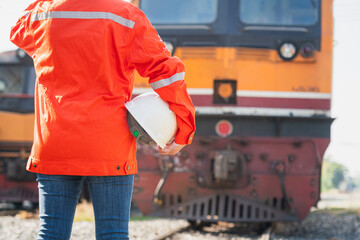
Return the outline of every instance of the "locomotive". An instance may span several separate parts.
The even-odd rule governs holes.
[[[167,0],[140,0],[133,3],[143,10],[158,32],[170,52],[181,59],[186,67],[185,81],[196,109],[196,132],[192,143],[175,156],[158,156],[151,146],[139,145],[137,150],[139,173],[135,179],[133,202],[145,215],[186,219],[191,222],[261,222],[296,221],[304,219],[320,198],[320,189],[322,158],[330,140],[330,127],[333,120],[330,114],[331,94],[333,27],[332,0]],[[147,80],[137,76],[135,80],[134,96],[149,91]]]
[[[36,180],[36,175],[26,171],[26,163],[31,149],[33,138],[34,116],[34,94],[35,80],[36,76],[32,60],[25,52],[20,50],[4,52],[0,54],[0,202],[9,202],[14,203],[16,207],[20,207],[25,199],[36,205],[38,202],[38,193]]]
[[[158,32],[170,52],[181,59],[186,67],[186,81],[189,93],[196,108],[196,132],[192,143],[175,156],[159,156],[154,146],[138,144],[137,153],[139,172],[135,177],[133,196],[133,203],[143,214],[205,222],[225,221],[230,222],[261,222],[296,221],[304,219],[310,210],[320,199],[320,189],[322,158],[330,140],[330,127],[333,120],[330,114],[331,94],[333,29],[332,0],[146,0],[138,0],[132,2],[143,10]],[[30,152],[33,134],[33,94],[35,75],[31,59],[22,50],[0,53],[0,200],[19,204],[26,199],[37,204],[37,187],[34,174],[25,171],[26,160]],[[148,80],[136,75],[133,96],[150,91]]]

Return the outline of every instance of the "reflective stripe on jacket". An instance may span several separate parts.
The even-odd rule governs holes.
[[[47,174],[86,175],[115,175],[132,174],[137,172],[136,153],[136,142],[127,127],[125,103],[131,99],[134,82],[134,71],[137,70],[142,77],[149,77],[149,85],[166,101],[177,116],[178,130],[174,141],[179,144],[190,144],[195,130],[195,109],[187,92],[184,77],[184,66],[178,58],[171,56],[155,30],[146,17],[138,8],[129,3],[119,0],[37,0],[28,7],[11,31],[11,41],[24,50],[33,58],[37,77],[35,92],[35,128],[33,148],[26,168],[30,171]]]

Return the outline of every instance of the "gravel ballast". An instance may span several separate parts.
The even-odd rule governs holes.
[[[188,226],[187,221],[181,220],[152,219],[154,220],[135,221],[131,221],[129,225],[130,239],[138,240],[142,239],[146,240],[157,239],[181,228]],[[32,240],[36,239],[39,221],[38,219],[23,219],[18,217],[8,216],[2,216],[0,219],[0,240]],[[84,221],[74,222],[72,231],[71,240],[90,240],[95,239],[95,227],[94,222]]]
[[[310,213],[308,217],[301,223],[279,223],[269,239],[278,240],[305,240],[309,239],[316,240],[360,240],[360,216],[359,211],[351,210],[318,210]],[[168,239],[171,240],[211,240],[219,239],[242,240],[258,239],[259,236],[252,234],[246,234],[238,230],[244,227],[231,224],[219,224],[197,230],[191,229],[186,229],[188,225],[187,221],[181,220],[153,219],[149,220],[131,221],[129,229],[130,233],[130,239],[139,240],[146,240],[159,239],[176,230],[185,228],[186,230],[176,234]],[[38,218],[24,219],[18,216],[2,216],[0,219],[0,240],[35,240],[38,227]],[[82,221],[74,222],[71,240],[88,240],[95,239],[94,226],[94,222]]]

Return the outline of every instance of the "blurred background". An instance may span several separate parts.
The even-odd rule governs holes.
[[[359,125],[360,113],[359,105],[360,101],[360,75],[359,71],[360,65],[357,58],[360,54],[360,49],[359,45],[360,41],[360,1],[356,0],[334,0],[334,47],[333,74],[332,107],[332,115],[335,119],[332,125],[331,141],[330,145],[325,154],[325,160],[323,182],[323,190],[333,187],[340,187],[340,182],[350,179],[355,185],[360,186],[360,158],[359,154],[360,144],[360,129]],[[9,41],[9,34],[11,26],[15,23],[18,17],[31,1],[27,0],[1,0],[0,5],[0,52],[11,50],[15,50],[16,46]],[[332,179],[334,174],[338,176],[334,183],[326,178]],[[343,182],[342,187],[345,186]]]
[[[334,3],[334,45],[333,78],[332,115],[336,119],[332,126],[331,142],[325,157],[327,161],[332,161],[341,164],[347,168],[349,176],[360,179],[360,158],[357,153],[360,148],[360,128],[358,125],[358,121],[360,114],[356,106],[360,101],[360,97],[358,93],[360,86],[359,68],[359,64],[355,58],[360,54],[360,48],[356,47],[360,40],[360,31],[354,30],[360,28],[360,17],[358,14],[360,11],[360,2],[356,0],[336,0]]]
[[[360,209],[360,157],[358,153],[360,149],[360,129],[359,125],[360,113],[360,109],[358,105],[360,102],[360,96],[359,92],[360,86],[360,65],[357,58],[360,56],[360,47],[358,46],[360,42],[360,0],[334,0],[333,12],[334,16],[333,74],[332,90],[331,115],[334,119],[331,129],[331,142],[324,156],[324,162],[322,170],[321,197],[322,201],[318,205],[320,209],[329,208],[353,208]],[[0,52],[16,50],[16,46],[9,41],[9,35],[11,26],[15,23],[24,10],[32,1],[28,0],[0,0]],[[75,221],[93,221],[93,215],[91,209],[91,205],[84,202],[77,210]],[[338,222],[334,221],[333,225],[329,225],[329,229],[324,228],[324,233],[337,226]],[[156,223],[155,225],[167,225],[168,223]],[[351,217],[348,224],[355,222]],[[310,229],[314,224],[310,221],[309,225]],[[142,230],[132,231],[134,232],[141,232]],[[313,222],[319,222],[316,218]],[[35,227],[38,222],[34,222]]]

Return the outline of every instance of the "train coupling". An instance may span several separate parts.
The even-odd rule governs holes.
[[[161,162],[160,166],[163,171],[163,174],[161,178],[158,183],[154,192],[154,198],[153,196],[155,207],[163,205],[163,201],[161,191],[165,183],[169,173],[173,168],[174,166],[173,159],[169,156],[164,156],[160,158],[160,162]]]
[[[239,165],[237,153],[234,151],[219,151],[215,153],[215,154],[213,166],[213,175],[215,179],[216,182],[229,181],[236,181],[238,177],[238,171]]]

